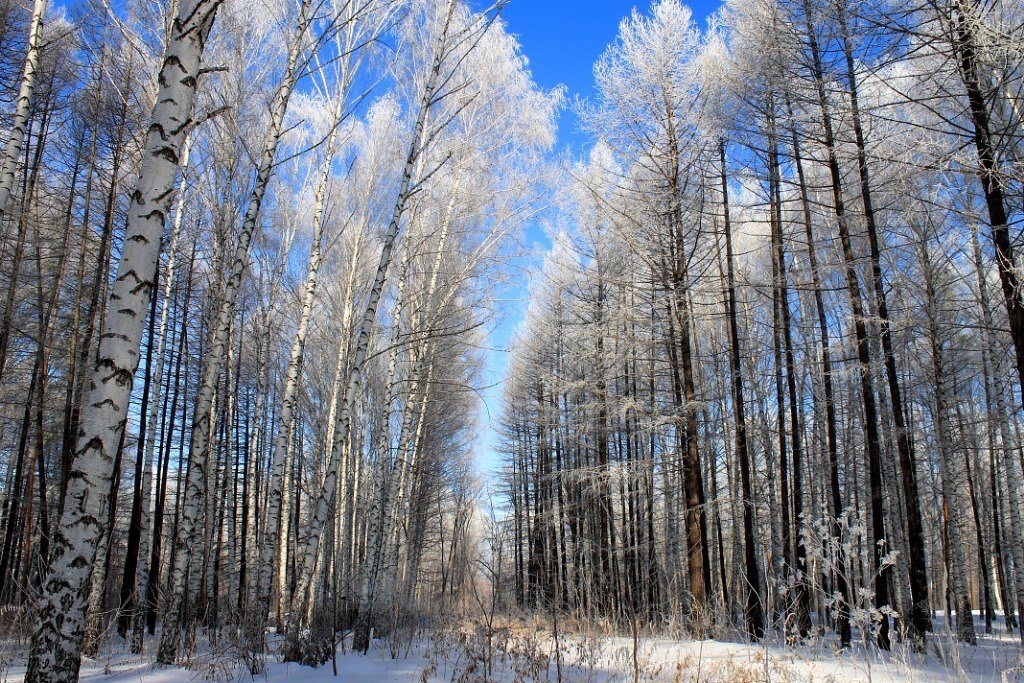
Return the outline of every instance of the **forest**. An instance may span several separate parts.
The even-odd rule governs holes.
[[[622,21],[592,67],[592,92],[539,85],[509,12],[518,0],[0,0],[0,680],[33,683],[118,680],[585,681],[1024,681],[1024,59],[1024,5],[1018,0],[724,0],[699,17],[679,0],[614,4]],[[586,143],[564,145],[567,126]]]

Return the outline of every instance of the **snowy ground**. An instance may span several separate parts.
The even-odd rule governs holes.
[[[653,681],[752,683],[759,681],[847,683],[855,681],[927,683],[953,681],[983,681],[1024,683],[1024,666],[1018,639],[1004,635],[980,636],[978,647],[955,647],[946,637],[934,636],[927,654],[915,654],[900,648],[884,655],[858,646],[839,655],[831,644],[813,643],[788,648],[780,645],[756,646],[718,641],[680,641],[661,637],[641,639],[637,648],[630,637],[561,637],[558,658],[549,634],[504,634],[492,641],[492,655],[488,657],[486,641],[464,631],[400,643],[377,643],[368,656],[339,652],[335,662],[317,669],[274,661],[257,681],[300,683],[319,681],[422,682],[493,680],[502,683],[560,680],[590,683]],[[182,683],[196,680],[241,681],[253,680],[227,651],[198,655],[190,668],[154,668],[150,662],[114,648],[99,660],[84,664],[81,681],[94,682]],[[24,660],[15,654],[13,663],[0,673],[0,683],[22,681]],[[485,671],[488,659],[492,662],[490,673]]]

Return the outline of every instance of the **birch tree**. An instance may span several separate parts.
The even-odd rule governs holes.
[[[26,681],[76,681],[84,626],[86,591],[107,512],[106,497],[116,450],[124,427],[149,300],[152,295],[163,228],[173,200],[181,146],[191,117],[202,56],[219,3],[211,0],[181,2],[161,67],[160,87],[147,136],[145,157],[132,198],[124,248],[109,297],[108,312],[80,424],[75,458],[69,477],[66,502],[54,541],[50,567],[37,614],[40,626],[33,639]]]
[[[213,400],[217,381],[221,371],[237,294],[248,265],[253,236],[259,226],[261,208],[274,167],[288,104],[304,63],[303,56],[306,49],[307,33],[312,17],[312,0],[302,0],[295,28],[290,40],[284,73],[270,107],[270,121],[253,188],[229,266],[229,273],[219,293],[219,308],[210,335],[210,348],[204,360],[203,376],[192,421],[190,445],[190,466],[186,484],[186,501],[175,543],[178,559],[170,578],[170,594],[169,605],[164,614],[164,625],[157,661],[166,664],[173,663],[177,655],[179,634],[189,619],[186,603],[186,578],[190,569],[190,560],[196,541],[196,528],[201,502],[206,494],[207,461],[212,425]]]
[[[7,214],[16,179],[16,166],[21,155],[32,106],[39,64],[42,36],[43,21],[46,9],[46,0],[34,0],[29,31],[28,44],[20,90],[17,97],[15,114],[9,131],[4,155],[0,164],[0,220]]]

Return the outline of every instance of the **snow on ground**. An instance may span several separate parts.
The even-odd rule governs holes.
[[[818,641],[787,647],[780,644],[755,645],[720,641],[681,641],[665,637],[641,638],[635,646],[632,637],[601,637],[560,636],[557,658],[550,633],[505,633],[491,640],[491,651],[479,633],[462,631],[400,643],[378,641],[367,656],[339,651],[336,662],[315,668],[272,660],[265,674],[252,678],[227,650],[196,655],[190,669],[154,667],[150,660],[125,653],[124,647],[110,647],[102,659],[84,663],[81,680],[90,683],[181,683],[204,680],[277,683],[346,682],[393,682],[492,681],[506,683],[553,681],[600,683],[655,681],[718,683],[793,682],[850,683],[854,682],[941,683],[956,681],[1024,683],[1024,663],[1018,638],[1004,634],[980,636],[978,646],[957,646],[945,635],[932,636],[927,654],[912,653],[902,646],[887,654],[859,645],[839,654],[832,643]],[[24,677],[24,657],[15,655],[14,664],[0,671],[0,683],[19,683]]]

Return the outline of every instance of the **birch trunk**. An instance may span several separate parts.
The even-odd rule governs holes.
[[[355,332],[355,346],[349,366],[345,392],[339,410],[334,436],[335,448],[313,510],[312,518],[299,545],[297,564],[297,582],[294,594],[298,603],[303,603],[310,583],[309,569],[313,566],[328,516],[334,508],[337,489],[338,461],[351,426],[351,417],[362,378],[362,369],[367,357],[370,336],[376,321],[377,312],[405,209],[413,188],[412,177],[414,169],[424,150],[426,139],[426,119],[431,106],[435,103],[434,96],[440,73],[456,1],[449,0],[442,29],[438,37],[430,72],[427,77],[404,167],[398,194],[367,303]],[[300,657],[297,615],[301,610],[295,609],[288,629],[289,647],[285,658]]]
[[[404,294],[410,263],[408,259],[404,261],[396,290],[390,351],[386,375],[387,387],[386,396],[377,437],[377,460],[371,472],[372,491],[367,526],[366,557],[359,586],[358,612],[353,641],[355,649],[360,649],[364,634],[370,632],[377,607],[377,594],[393,597],[391,587],[386,581],[387,543],[390,538],[393,494],[393,486],[398,468],[397,460],[393,463],[390,456],[392,421],[397,395],[397,374],[402,311],[406,302]],[[406,434],[407,425],[403,418],[398,438],[399,445]]]
[[[410,361],[413,369],[407,381],[410,385],[396,463],[397,476],[388,482],[394,485],[394,493],[387,499],[395,501],[392,519],[386,530],[391,536],[390,542],[397,548],[401,546],[401,535],[405,532],[407,549],[405,583],[399,582],[397,556],[386,568],[388,585],[402,586],[406,600],[411,600],[421,553],[419,542],[424,526],[413,503],[420,483],[420,454],[426,420],[426,412],[432,396],[431,389],[435,367],[430,355],[432,342],[427,336],[412,350]],[[419,330],[431,327],[430,316],[437,315],[447,307],[459,289],[451,285],[446,291],[438,286],[446,244],[454,221],[456,194],[453,193],[447,205],[423,303],[416,306],[410,329]],[[461,282],[481,256],[487,252],[492,241],[489,237],[466,259],[462,269],[453,276],[453,282]],[[372,599],[372,594],[365,585],[360,600]],[[461,167],[456,171],[454,185],[459,186],[463,172]]]
[[[203,379],[196,400],[191,433],[189,456],[190,467],[185,487],[185,501],[176,540],[178,560],[170,577],[170,594],[157,659],[161,664],[172,664],[177,656],[180,632],[187,619],[186,600],[187,577],[196,540],[197,523],[207,487],[207,464],[210,450],[214,396],[226,349],[238,291],[249,262],[253,236],[258,226],[263,200],[275,167],[276,152],[283,133],[284,117],[296,82],[300,56],[304,49],[311,16],[310,12],[311,0],[303,0],[296,29],[289,50],[284,75],[275,95],[271,108],[270,127],[258,167],[254,185],[230,266],[229,275],[223,286],[218,312],[213,322],[209,350],[204,361]]]
[[[280,404],[279,431],[276,435],[266,500],[267,506],[264,537],[259,553],[256,588],[253,598],[259,610],[260,596],[270,595],[273,565],[273,555],[277,546],[281,526],[282,494],[288,448],[294,424],[293,419],[308,328],[318,286],[318,277],[323,258],[323,236],[326,225],[327,193],[330,181],[331,169],[338,141],[338,129],[341,117],[343,96],[339,96],[334,113],[333,128],[329,139],[322,171],[315,194],[314,226],[302,307],[289,358]],[[261,637],[266,613],[265,606],[252,623],[252,637]]]
[[[116,278],[109,294],[108,310],[87,396],[84,400],[77,438],[76,455],[69,474],[65,504],[55,536],[48,575],[36,613],[39,626],[33,638],[25,680],[31,683],[70,683],[78,678],[88,586],[107,512],[107,496],[117,448],[125,424],[149,302],[153,293],[163,228],[173,202],[181,148],[192,113],[202,55],[220,0],[188,0],[180,5],[159,75],[160,91],[154,106],[140,174],[131,198],[123,248]]]
[[[337,490],[335,494],[340,500],[340,508],[337,512],[337,532],[339,539],[336,545],[338,558],[339,569],[347,579],[352,576],[350,557],[352,530],[355,526],[351,514],[354,509],[354,487],[348,486],[354,468],[347,467],[351,455],[359,452],[361,446],[353,433],[343,438],[343,452],[338,456],[340,463],[340,475],[337,479]],[[329,467],[334,454],[334,436],[338,407],[350,349],[349,344],[344,341],[338,344],[326,435],[326,454],[325,463]],[[351,339],[352,309],[352,299],[354,292],[357,267],[362,243],[361,234],[354,241],[345,290],[341,330],[342,340]]]
[[[397,553],[401,545],[401,533],[414,527],[414,510],[410,507],[417,468],[418,456],[434,365],[428,359],[430,338],[423,338],[410,353],[411,372],[407,382],[410,386],[399,435],[395,462],[382,478],[382,485],[374,499],[370,517],[372,536],[369,540],[367,570],[361,583],[355,641],[357,649],[365,642],[368,646],[371,622],[381,585],[397,589],[399,585]],[[444,308],[456,290],[450,289],[446,296],[435,302],[445,248],[453,222],[457,195],[454,189],[446,207],[429,281],[423,303],[414,309],[411,330],[421,330],[424,326],[424,312],[428,316]],[[466,271],[478,255],[486,251],[489,240],[485,241],[465,266]],[[455,173],[454,187],[459,187],[463,170],[461,166]],[[418,551],[407,537],[408,558]],[[423,380],[423,365],[427,366],[427,378]],[[412,594],[406,590],[406,598]],[[411,590],[411,583],[405,586]]]
[[[177,248],[180,235],[183,210],[183,194],[179,194],[175,211],[163,297],[164,302],[159,323],[156,362],[151,374],[151,395],[146,430],[148,437],[144,453],[142,492],[140,504],[139,531],[140,537],[133,592],[120,608],[135,624],[131,639],[131,651],[137,654],[142,652],[143,638],[143,617],[145,612],[143,602],[148,592],[149,567],[147,562],[151,549],[152,495],[153,475],[152,468],[156,445],[157,425],[161,407],[162,385],[168,336],[168,322],[171,304],[171,297],[177,270]],[[183,170],[187,168],[190,151],[189,138],[183,144],[181,163]],[[126,620],[124,624],[125,632],[132,625]]]
[[[0,163],[0,221],[6,215],[15,183],[17,161],[21,155],[29,120],[39,64],[42,27],[47,0],[35,0],[29,30],[28,45],[20,90],[16,103],[15,113],[3,159]]]

